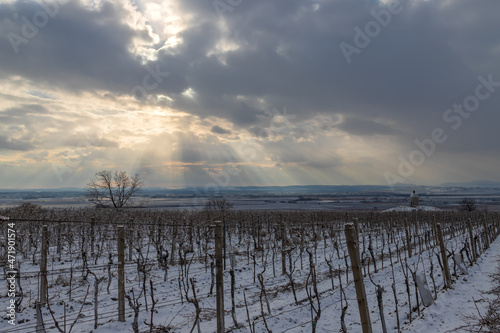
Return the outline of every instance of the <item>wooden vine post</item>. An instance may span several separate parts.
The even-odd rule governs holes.
[[[47,225],[43,225],[42,230],[42,244],[41,249],[40,272],[41,276],[40,283],[40,306],[46,306],[47,300],[48,285],[47,276],[47,266],[48,244],[48,229]]]
[[[125,243],[124,226],[119,224],[118,229],[118,247],[117,245],[118,251],[118,320],[121,322],[125,322],[125,279],[124,272],[125,250]]]
[[[412,256],[412,252],[411,241],[410,232],[409,228],[408,221],[409,220],[405,219],[405,231],[407,247],[408,257],[411,258]]]
[[[91,256],[94,260],[95,256],[95,217],[93,217],[92,216],[90,225],[91,229]]]
[[[215,221],[215,250],[216,272],[216,302],[217,324],[217,333],[225,333],[224,318],[224,301],[223,278],[223,240],[222,221]]]
[[[444,270],[446,288],[452,288],[451,283],[451,277],[449,269],[446,251],[442,233],[441,225],[439,222],[436,226],[437,230],[437,235],[439,242],[440,250],[442,258],[442,262]]]
[[[471,220],[472,219],[468,218],[468,228],[469,232],[470,244],[473,260],[474,264],[477,260],[476,250],[475,243],[473,233],[473,229]]]
[[[286,230],[284,222],[282,222],[281,225],[281,238],[282,244],[281,248],[282,256],[282,275],[285,275],[286,273]]]
[[[490,246],[490,238],[488,230],[487,222],[486,217],[486,215],[484,215],[483,222],[484,233],[485,233],[486,248],[487,250]]]
[[[358,239],[356,237],[358,234],[353,224],[348,222],[345,226],[345,233],[349,256],[351,261],[352,272],[353,274],[357,299],[363,333],[372,333],[371,321],[367,302],[366,293],[360,264],[359,243]]]

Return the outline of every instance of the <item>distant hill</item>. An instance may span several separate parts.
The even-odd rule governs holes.
[[[389,187],[384,185],[293,185],[289,186],[237,186],[221,187],[216,189],[219,194],[235,195],[239,194],[254,195],[301,195],[306,194],[310,195],[315,194],[352,193],[369,192],[375,192],[389,189]],[[212,188],[207,191],[202,187],[188,187],[186,188],[179,188],[161,189],[162,192],[168,194],[189,194],[198,196],[209,195],[213,194],[214,190]],[[143,188],[142,195],[160,190],[156,188]]]
[[[496,188],[500,188],[500,182],[489,181],[485,180],[477,180],[479,181],[463,182],[454,182],[444,183],[438,186],[445,187],[483,187]]]
[[[397,184],[392,188],[385,185],[302,185],[280,186],[239,186],[217,187],[207,189],[203,187],[145,187],[139,192],[139,196],[158,198],[171,197],[203,197],[240,195],[251,196],[279,196],[336,195],[385,195],[390,194],[399,196],[409,196],[414,189],[419,195],[430,194],[442,194],[447,193],[457,195],[464,195],[474,193],[480,194],[489,193],[500,193],[500,182],[480,180],[481,181],[468,182],[444,183],[438,186],[431,186],[408,184]],[[58,189],[22,189],[18,190],[8,189],[0,189],[0,198],[22,198],[27,199],[65,197],[81,197],[85,195],[85,188],[62,188]]]

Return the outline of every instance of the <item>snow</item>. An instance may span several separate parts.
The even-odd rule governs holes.
[[[404,206],[400,206],[392,208],[382,211],[385,212],[401,212],[420,211],[441,211],[438,208],[430,206],[420,206],[416,207]]]
[[[424,332],[470,332],[469,327],[463,328],[469,322],[465,317],[471,315],[475,315],[479,317],[478,310],[484,315],[487,311],[488,303],[492,300],[492,296],[483,293],[493,288],[490,275],[496,272],[499,267],[499,261],[500,243],[498,238],[491,246],[478,260],[477,264],[468,269],[469,275],[461,276],[453,285],[453,289],[440,293],[434,305],[426,308],[421,317],[405,328],[404,332],[413,332],[417,333]]]
[[[401,258],[396,258],[394,244],[390,245],[393,252],[394,276],[399,304],[399,316],[403,332],[438,332],[456,331],[467,322],[464,316],[476,313],[475,300],[480,311],[484,313],[487,306],[488,296],[481,293],[491,288],[491,279],[489,275],[497,269],[500,244],[498,238],[486,252],[482,253],[474,267],[467,265],[468,274],[455,276],[452,290],[443,290],[443,279],[435,254],[424,249],[421,255],[405,259],[406,252],[402,251]],[[60,262],[54,259],[56,247],[50,247],[49,271],[56,272],[49,277],[51,305],[57,319],[62,323],[63,301],[68,302],[74,309],[68,311],[68,327],[74,320],[82,303],[84,316],[75,325],[72,332],[92,332],[97,333],[132,332],[131,325],[133,313],[127,303],[126,323],[117,322],[116,307],[117,282],[115,277],[112,281],[109,296],[106,292],[106,281],[100,284],[99,301],[99,327],[93,330],[93,277],[89,275],[90,293],[83,305],[87,283],[81,281],[81,270],[74,270],[73,302],[68,299],[67,288],[56,282],[59,276],[68,280],[68,266],[81,264],[81,260],[67,258]],[[298,306],[296,305],[286,276],[281,276],[281,257],[278,251],[274,260],[276,277],[273,273],[271,257],[269,253],[264,280],[271,307],[271,313],[266,315],[267,324],[274,333],[285,332],[311,332],[311,310],[304,287],[309,269],[308,254],[304,253],[302,266],[298,251],[293,257],[296,267],[293,277],[297,287]],[[246,242],[238,246],[233,238],[233,246],[240,253],[236,255],[236,318],[243,328],[235,328],[230,314],[231,304],[228,270],[224,272],[225,291],[226,327],[236,333],[248,332],[248,324],[244,300],[245,293],[251,318],[255,322],[256,332],[265,332],[259,299],[260,289],[258,281],[253,281],[253,262],[245,254]],[[342,251],[347,252],[342,237],[343,232],[338,232],[341,258],[337,256],[330,239],[318,241],[316,269],[319,278],[318,289],[321,295],[321,317],[317,325],[317,332],[339,332],[341,307],[338,277],[334,279],[335,286],[332,290],[326,259],[331,260],[335,269],[345,267]],[[170,266],[167,281],[163,283],[163,272],[152,265],[153,269],[150,278],[154,280],[155,296],[159,301],[154,318],[154,324],[171,325],[174,332],[190,332],[194,319],[195,307],[185,300],[181,302],[178,282],[179,266]],[[426,275],[429,291],[433,290],[429,276],[430,262],[434,263],[434,276],[438,291],[435,303],[427,308],[421,307],[420,316],[413,310],[411,324],[408,317],[408,305],[402,264],[406,263],[418,273]],[[206,333],[216,332],[215,297],[208,295],[210,287],[210,268],[206,269],[202,262],[194,260],[188,275],[194,278],[202,311],[201,332]],[[394,299],[391,287],[393,276],[388,255],[388,243],[386,238],[384,260],[377,260],[378,272],[374,273],[373,265],[369,265],[375,282],[384,288],[383,299],[385,318],[389,332],[397,331]],[[362,332],[351,271],[347,274],[342,271],[341,276],[349,306],[345,318],[346,325],[349,332]],[[365,277],[365,287],[369,306],[373,332],[382,332],[374,285]],[[17,332],[28,332],[36,321],[34,308],[27,308],[18,316],[18,320],[30,320],[16,325]],[[140,284],[135,266],[133,262],[126,264],[127,291],[133,288],[138,292]],[[32,299],[36,298],[37,276],[22,280],[24,291]],[[143,321],[149,321],[150,315],[142,304],[138,322],[142,332],[148,330]],[[48,309],[42,309],[47,332],[56,332]],[[448,250],[457,249],[466,236],[460,234],[454,239],[447,239]],[[97,267],[89,267],[100,277],[108,276],[104,258]],[[28,260],[22,264],[21,272],[34,272],[39,267]],[[257,252],[256,273],[262,273],[263,267],[261,253]],[[0,324],[0,332],[14,332],[13,327],[4,323]],[[415,292],[410,275],[411,303],[415,307]],[[383,241],[374,239],[374,248],[380,254]],[[148,252],[153,254],[154,248],[150,245]],[[367,230],[361,230],[361,238]],[[147,302],[151,305],[149,292]]]

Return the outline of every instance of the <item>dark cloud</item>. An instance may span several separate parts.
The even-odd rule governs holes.
[[[387,125],[379,123],[374,121],[354,118],[352,117],[347,117],[338,127],[338,128],[348,133],[360,136],[383,135],[393,135],[397,132],[394,129]]]
[[[35,14],[41,12],[41,7],[35,2],[18,1],[11,4],[0,4],[0,30],[4,38],[0,38],[0,73],[4,76],[18,75],[42,85],[48,85],[75,91],[110,90],[116,92],[130,94],[136,86],[143,86],[144,77],[150,74],[150,69],[154,72],[159,65],[159,72],[169,72],[175,82],[161,82],[165,91],[172,90],[178,93],[184,91],[183,78],[178,73],[175,62],[165,65],[171,60],[169,56],[164,56],[162,64],[156,63],[142,64],[140,59],[129,51],[134,39],[152,41],[146,30],[134,30],[123,21],[129,14],[120,4],[105,1],[97,8],[91,9],[83,6],[77,1],[71,1],[59,7],[59,11],[55,16],[48,19],[47,24],[37,29],[33,36],[24,40],[28,42],[17,45],[18,53],[7,36],[14,34],[23,38],[24,17],[31,21]]]
[[[38,162],[46,162],[49,155],[48,152],[44,151],[40,151],[42,152],[38,152],[28,153],[24,155],[27,159],[28,158],[32,159]]]
[[[269,135],[269,130],[265,128],[262,128],[257,126],[253,126],[248,129],[251,134],[253,134],[253,136],[261,138],[267,138]]]
[[[210,1],[187,0],[175,2],[186,28],[177,36],[182,43],[173,48],[162,47],[166,37],[155,43],[146,28],[135,28],[126,20],[148,2],[138,0],[136,8],[126,8],[118,2],[105,1],[92,9],[74,0],[60,7],[59,12],[26,43],[19,44],[19,53],[15,52],[8,38],[10,32],[22,36],[23,17],[30,19],[41,9],[37,2],[18,1],[0,6],[0,76],[11,82],[29,82],[34,88],[26,89],[31,97],[43,99],[45,104],[33,104],[21,97],[0,93],[0,99],[16,105],[0,112],[0,124],[15,131],[16,136],[2,138],[3,149],[29,150],[31,146],[79,145],[79,138],[69,135],[58,141],[53,137],[37,134],[43,128],[65,128],[69,133],[82,123],[88,127],[118,111],[95,109],[92,121],[81,118],[73,121],[56,117],[56,112],[69,112],[49,107],[53,95],[44,88],[75,93],[93,93],[113,103],[120,103],[120,98],[130,96],[135,88],[144,87],[145,77],[155,72],[166,73],[156,87],[148,90],[144,105],[173,108],[202,119],[217,117],[232,123],[229,129],[216,125],[210,129],[213,134],[249,133],[259,142],[262,152],[270,161],[282,164],[297,164],[323,170],[345,162],[328,141],[317,137],[341,131],[368,143],[383,140],[395,141],[394,159],[415,149],[415,139],[421,140],[430,136],[434,128],[443,128],[449,137],[436,151],[455,153],[484,152],[484,156],[500,156],[496,136],[500,115],[500,90],[495,92],[455,131],[443,119],[444,112],[475,92],[479,77],[491,74],[495,81],[500,81],[498,58],[500,46],[498,39],[500,2],[493,0],[474,2],[458,0],[444,2],[401,0],[402,13],[391,16],[391,22],[348,62],[339,46],[343,42],[354,45],[355,27],[364,30],[366,23],[375,20],[370,11],[384,10],[387,6],[377,1],[331,1],[295,0],[270,2],[266,0],[245,1],[220,18]],[[177,145],[169,158],[178,162],[204,164],[238,161],[238,153],[215,141],[205,142],[192,134],[170,136],[159,142],[168,146]],[[295,117],[284,131],[276,132],[272,127],[272,108],[283,108]],[[138,41],[148,43],[158,60],[146,62],[130,49]],[[102,148],[117,148],[119,142],[104,139],[94,146]],[[195,180],[194,173],[203,171],[192,166],[189,173]],[[382,161],[370,160],[375,166]]]
[[[179,161],[186,163],[193,163],[200,162],[202,157],[201,153],[196,149],[191,148],[187,147],[184,147],[180,152]]]
[[[288,140],[284,140],[266,144],[266,151],[269,152],[269,159],[275,162],[279,165],[286,165],[290,164],[307,167],[314,169],[321,169],[336,168],[342,164],[342,157],[337,154],[334,149],[323,144],[319,145],[315,142],[295,142]]]
[[[354,54],[352,64],[347,63],[339,47],[340,42],[354,43],[354,27],[363,27],[373,19],[369,11],[385,8],[376,2],[315,2],[308,0],[296,0],[283,3],[260,1],[238,6],[222,18],[231,33],[220,31],[218,15],[210,4],[186,1],[178,5],[193,17],[188,29],[180,33],[183,43],[172,52],[164,50],[158,53],[158,61],[148,66],[169,74],[150,95],[169,93],[174,99],[173,106],[201,116],[222,116],[240,126],[257,125],[264,110],[255,103],[259,98],[267,101],[269,108],[286,105],[302,119],[317,112],[346,113],[364,118],[374,115],[422,130],[428,125],[427,119],[436,121],[442,108],[459,96],[463,95],[480,70],[499,72],[493,62],[496,39],[493,33],[500,25],[490,13],[500,4],[489,2],[473,6],[462,0],[443,5],[431,2],[401,1],[403,12],[393,16],[388,27],[383,29],[360,54]],[[104,2],[99,8],[91,10],[71,1],[32,39],[17,56],[7,43],[1,49],[5,60],[0,68],[4,73],[21,75],[31,79],[75,89],[103,89],[128,94],[137,86],[149,72],[128,49],[134,38],[148,39],[147,31],[135,31],[120,19],[126,12],[120,5]],[[23,26],[20,17],[30,17],[41,8],[34,3],[18,2],[2,6],[4,32]],[[223,63],[216,54],[208,55],[223,39],[239,45],[237,49],[223,53]],[[190,87],[196,92],[196,101],[179,95]],[[479,24],[442,19],[465,16]],[[236,96],[246,96],[246,101],[237,100]]]
[[[0,117],[9,118],[13,117],[18,118],[23,118],[28,116],[45,115],[50,113],[44,106],[37,104],[25,104],[18,107],[9,108],[5,110],[0,111]]]
[[[65,136],[65,138],[60,141],[60,145],[71,147],[88,148],[116,148],[120,145],[115,141],[100,137],[83,135],[73,135]]]
[[[226,135],[227,134],[231,134],[231,131],[223,128],[217,125],[216,125],[211,128],[211,132],[213,133]]]
[[[0,151],[3,150],[25,151],[27,151],[35,148],[31,142],[7,137],[2,135],[0,135]]]

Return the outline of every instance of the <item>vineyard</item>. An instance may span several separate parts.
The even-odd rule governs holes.
[[[2,230],[0,254],[4,280],[0,300],[9,305],[8,292],[15,285],[15,325],[9,324],[10,316],[5,313],[0,332],[217,332],[218,325],[225,327],[225,332],[360,332],[367,329],[377,332],[398,332],[425,313],[427,307],[467,274],[496,238],[500,230],[499,213],[417,212],[375,213],[371,212],[293,211],[236,211],[217,206],[198,211],[177,211],[89,209],[69,209],[51,210],[28,204],[16,208],[0,210]],[[15,250],[15,261],[9,254]],[[15,243],[9,236],[15,233]]]

